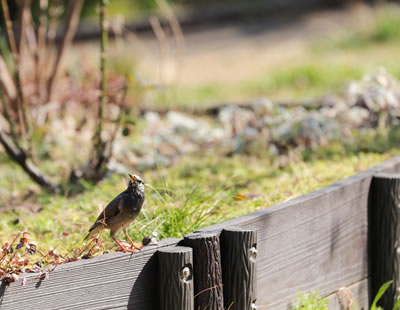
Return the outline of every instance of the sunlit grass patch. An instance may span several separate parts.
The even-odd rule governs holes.
[[[135,240],[139,240],[156,230],[161,238],[180,237],[197,229],[258,210],[307,193],[330,184],[368,168],[396,154],[397,149],[388,149],[382,153],[366,152],[351,153],[345,150],[337,152],[337,156],[326,156],[327,152],[304,161],[300,153],[293,162],[281,166],[272,157],[257,155],[237,155],[230,157],[221,157],[214,154],[205,154],[183,158],[174,167],[145,172],[142,176],[146,183],[150,184],[146,190],[146,200],[142,212],[129,228],[129,232]],[[81,246],[88,229],[106,204],[127,186],[127,176],[113,175],[82,194],[72,197],[67,197],[42,193],[35,199],[21,202],[21,207],[2,212],[0,218],[0,242],[8,241],[19,231],[30,231],[32,240],[37,241],[39,249],[55,248],[60,253],[66,253]],[[9,179],[16,169],[2,164],[3,181]],[[114,249],[113,242],[104,231],[101,237],[107,249]],[[31,209],[22,206],[26,203],[36,203],[41,208]],[[24,179],[24,184],[31,185],[29,180]],[[121,232],[117,237],[124,238]]]
[[[379,8],[375,11],[371,21],[370,26],[361,28],[349,33],[341,38],[336,42],[334,41],[338,47],[348,49],[355,49],[364,48],[371,45],[394,43],[400,43],[400,33],[398,30],[400,27],[400,6],[392,4]]]
[[[311,97],[318,96],[322,90],[329,89],[330,92],[335,92],[343,88],[351,80],[359,79],[363,73],[361,69],[355,66],[349,65],[338,65],[329,61],[319,60],[315,62],[311,61],[298,65],[293,65],[274,73],[267,74],[264,78],[246,83],[242,86],[242,90],[246,93],[253,94],[260,96],[268,94],[277,94],[290,93],[293,95],[301,97]]]

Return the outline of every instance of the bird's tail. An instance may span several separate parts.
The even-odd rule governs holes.
[[[92,227],[89,231],[88,235],[84,238],[84,241],[89,239],[96,235],[101,231],[103,227],[101,225],[97,225],[99,226]]]

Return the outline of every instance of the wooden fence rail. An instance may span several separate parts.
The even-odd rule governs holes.
[[[316,288],[323,296],[330,296],[331,309],[344,309],[351,303],[357,302],[359,307],[367,310],[371,298],[381,283],[387,280],[394,280],[395,284],[391,293],[382,301],[384,305],[391,305],[398,286],[399,219],[400,176],[394,174],[400,172],[400,155],[379,165],[339,182],[306,195],[236,219],[205,228],[183,239],[164,239],[157,245],[148,246],[138,253],[112,253],[59,266],[48,279],[40,280],[29,279],[24,287],[17,283],[0,286],[0,309],[127,309],[143,310],[174,309],[203,310],[195,307],[210,304],[215,305],[211,309],[288,309],[299,291],[306,292]],[[201,279],[208,275],[214,275],[213,279]],[[199,274],[195,275],[200,271],[208,274]]]

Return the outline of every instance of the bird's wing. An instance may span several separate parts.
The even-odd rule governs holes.
[[[93,231],[92,230],[100,225],[104,225],[104,223],[106,227],[108,219],[117,215],[122,212],[124,197],[126,194],[124,191],[111,201],[99,215],[95,222],[89,230],[89,231]]]

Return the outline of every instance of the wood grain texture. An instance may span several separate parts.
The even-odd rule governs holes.
[[[338,289],[335,293],[328,296],[329,306],[328,304],[329,310],[345,310],[354,309],[363,310],[361,309],[368,310],[369,308],[369,278],[366,278],[347,287],[343,287]]]
[[[183,241],[183,245],[193,248],[194,280],[195,310],[211,309],[216,310],[224,310],[223,297],[222,274],[220,247],[219,233],[212,232],[202,233],[193,233],[185,237]]]
[[[48,279],[38,280],[29,280],[23,288],[19,283],[12,283],[9,287],[0,286],[0,310],[6,310],[10,309],[15,310],[77,309],[122,309],[145,310],[154,310],[158,308],[157,283],[158,281],[156,251],[165,247],[176,245],[179,240],[175,239],[165,239],[156,246],[150,246],[146,247],[138,253],[133,254],[116,252],[96,257],[91,259],[74,262],[58,266],[55,271],[51,273]]]
[[[159,310],[194,310],[193,269],[193,252],[191,248],[178,246],[176,247],[169,247],[158,250],[158,256],[159,294],[160,298],[159,303]]]
[[[251,304],[256,302],[257,296],[257,283],[256,279],[257,273],[256,267],[257,255],[257,232],[253,230],[246,230],[239,228],[230,227],[223,230],[220,237],[221,243],[221,257],[222,265],[223,285],[224,301],[225,307],[231,310],[251,310]]]
[[[400,155],[386,162],[334,184],[311,193],[239,218],[205,228],[205,230],[221,230],[226,227],[233,226],[257,230],[258,238],[257,304],[259,309],[287,309],[290,300],[295,300],[298,291],[306,292],[316,288],[324,296],[334,293],[338,288],[350,285],[368,277],[368,244],[367,235],[368,223],[367,218],[368,196],[371,180],[373,175],[380,172],[392,172],[399,171]]]
[[[389,174],[379,174],[373,177],[371,184],[369,214],[370,261],[371,281],[371,297],[375,296],[382,285],[386,282],[392,280],[393,284],[388,288],[387,292],[383,295],[378,304],[385,309],[392,309],[394,304],[399,286],[399,261],[400,257],[399,253],[400,227],[400,223],[399,219],[400,213],[400,174]]]
[[[237,226],[245,229],[258,230],[258,260],[257,282],[258,290],[257,299],[258,309],[286,309],[290,301],[295,299],[298,291],[306,292],[312,289],[318,289],[322,295],[327,296],[337,291],[341,287],[350,285],[368,277],[367,232],[367,215],[368,195],[372,176],[380,172],[400,172],[400,157],[398,156],[373,168],[317,191],[266,209],[229,221],[205,228],[204,231],[219,230],[231,226]],[[157,263],[154,253],[163,247],[176,245],[179,240],[163,240],[156,246],[150,246],[136,254],[113,253],[60,266],[45,280],[29,280],[24,288],[18,283],[14,283],[7,287],[0,285],[0,309],[116,309],[157,310]]]

